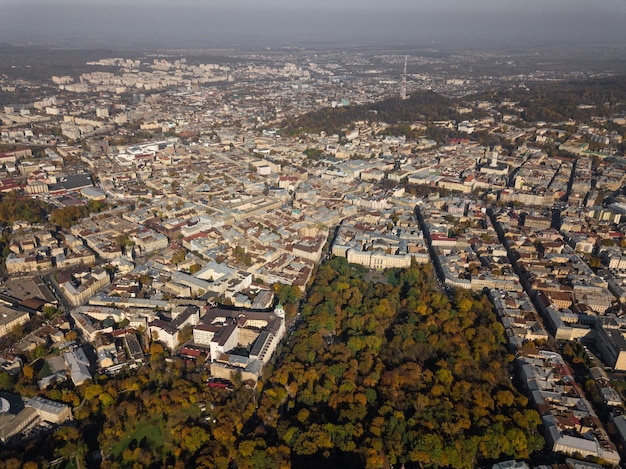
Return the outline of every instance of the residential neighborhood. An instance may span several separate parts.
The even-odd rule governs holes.
[[[233,54],[213,63],[175,53],[131,58],[107,57],[81,64],[85,73],[49,76],[44,85],[0,75],[3,88],[28,90],[33,99],[3,105],[0,115],[0,190],[7,205],[36,204],[2,215],[3,278],[0,284],[0,364],[12,390],[26,391],[23,396],[0,392],[0,443],[15,445],[72,421],[74,412],[85,415],[85,400],[67,392],[120,378],[163,357],[198,374],[208,389],[230,390],[239,382],[261,395],[266,377],[284,358],[285,348],[303,322],[300,309],[320,265],[333,257],[377,274],[420,266],[433,268],[437,289],[452,297],[457,290],[488,297],[506,341],[511,382],[539,414],[546,451],[554,458],[581,458],[615,467],[626,454],[623,385],[626,362],[626,164],[623,141],[626,131],[624,102],[599,107],[582,97],[576,104],[578,115],[556,121],[533,120],[523,103],[480,94],[494,84],[492,78],[455,76],[428,57],[363,53],[256,52]],[[453,97],[476,95],[450,105],[442,119],[418,118],[397,123],[359,115],[369,104],[391,99],[389,106],[426,107],[432,93]],[[355,112],[355,120],[337,132],[305,128],[306,119],[318,112]],[[514,89],[547,82],[541,72],[512,73],[500,77]],[[330,326],[321,331],[320,346],[332,347],[340,338]],[[563,80],[592,72],[554,71]],[[572,363],[590,365],[586,379]],[[301,124],[292,133],[285,122]]]

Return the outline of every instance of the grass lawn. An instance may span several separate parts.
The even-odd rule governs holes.
[[[49,364],[46,360],[41,360],[43,361],[43,365],[39,371],[37,376],[40,380],[41,379],[48,376],[52,374],[52,370]]]
[[[176,414],[173,414],[173,417],[177,417],[182,420],[186,419],[186,418],[190,417],[194,419],[198,418],[202,413],[198,405],[189,405],[191,406],[181,408]]]
[[[78,466],[75,455],[68,458],[70,459],[65,459],[55,464],[50,466],[51,467],[55,469],[85,469],[84,463],[79,466]]]
[[[134,439],[136,445],[139,445],[144,438],[147,445],[151,447],[159,447],[168,443],[167,438],[172,428],[177,424],[185,421],[189,418],[196,419],[201,415],[201,411],[197,405],[192,405],[181,409],[177,412],[168,416],[167,421],[155,418],[139,422],[135,428],[129,433],[122,437],[120,441],[111,448],[111,453],[116,457],[120,456]]]
[[[123,437],[120,442],[119,442],[111,448],[111,453],[118,457],[127,448],[131,441],[135,440],[138,445],[144,438],[149,446],[161,446],[164,442],[164,437],[161,425],[162,421],[153,419],[151,420],[140,422],[131,433]]]

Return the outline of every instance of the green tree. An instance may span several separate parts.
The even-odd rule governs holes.
[[[2,371],[0,371],[0,390],[12,391],[13,390],[15,385],[14,384],[12,377],[6,372]]]

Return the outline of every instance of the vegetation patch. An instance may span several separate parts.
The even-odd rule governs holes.
[[[336,258],[320,267],[302,311],[305,326],[295,332],[291,348],[266,384],[257,413],[258,421],[248,426],[256,429],[239,443],[239,452],[250,455],[243,461],[237,461],[241,467],[260,467],[272,453],[274,466],[313,467],[384,467],[403,463],[410,467],[471,467],[498,458],[526,458],[534,451],[542,448],[544,441],[538,431],[540,416],[529,407],[527,398],[516,391],[510,382],[508,368],[513,357],[506,353],[503,326],[498,322],[487,296],[459,290],[451,299],[434,287],[431,265],[391,271],[389,284],[365,282],[363,268],[349,264],[342,258]]]
[[[131,433],[122,437],[120,441],[116,445],[111,448],[111,453],[116,457],[120,457],[125,450],[133,451],[138,447],[143,448],[147,446],[162,446],[164,443],[164,437],[162,429],[163,422],[155,419],[139,422],[138,424]]]

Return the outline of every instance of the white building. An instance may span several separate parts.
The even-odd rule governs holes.
[[[67,365],[70,371],[72,382],[73,380],[74,385],[78,386],[82,384],[86,381],[92,379],[92,376],[89,370],[90,363],[83,349],[82,348],[78,348],[70,352],[65,352],[64,357]]]

